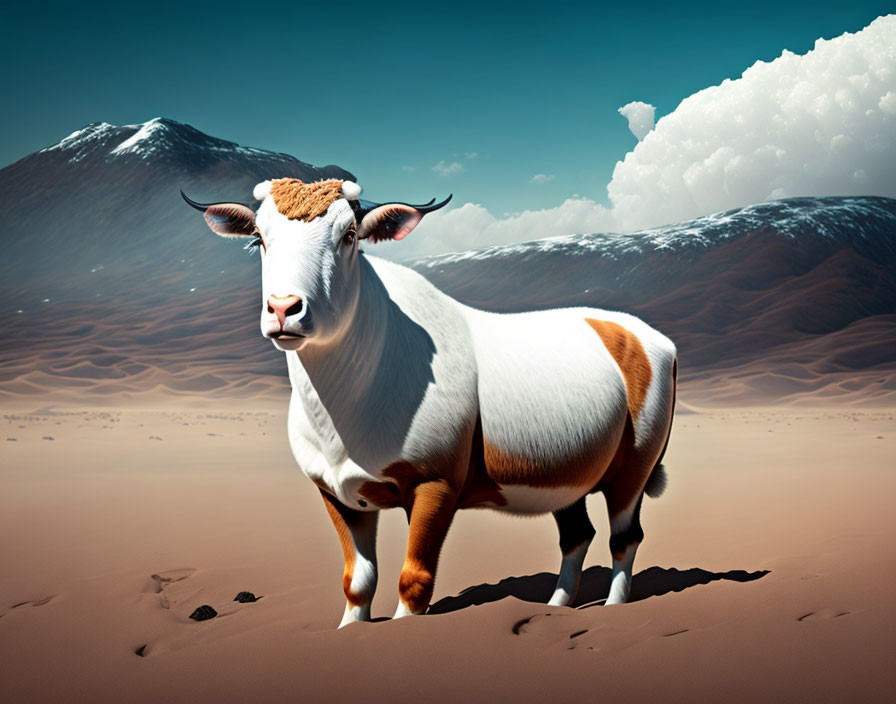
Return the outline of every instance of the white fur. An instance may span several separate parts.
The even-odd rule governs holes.
[[[269,193],[272,185],[272,183],[269,179],[259,183],[254,187],[253,192],[253,197],[258,201],[263,201]]]
[[[646,464],[657,461],[671,422],[672,376],[675,348],[667,338],[632,316],[587,307],[503,315],[474,310],[443,294],[415,271],[362,253],[342,235],[355,219],[347,200],[340,199],[312,223],[285,219],[268,197],[258,210],[257,221],[266,245],[262,257],[262,334],[279,334],[280,324],[265,308],[269,296],[300,296],[305,303],[300,311],[285,318],[282,331],[306,337],[278,338],[272,342],[286,353],[292,392],[287,430],[293,454],[302,471],[346,506],[357,511],[377,511],[359,492],[365,482],[383,480],[382,470],[398,460],[425,467],[438,459],[448,480],[459,486],[468,470],[470,446],[478,417],[487,442],[505,455],[538,459],[545,467],[577,455],[585,446],[596,452],[595,467],[607,466],[617,448],[628,412],[625,376],[585,318],[616,322],[638,336],[652,365],[653,377],[635,425],[635,446]],[[541,513],[565,507],[594,488],[589,477],[579,486],[560,486],[548,489],[519,485],[502,486],[506,512]],[[351,590],[376,584],[375,536],[354,536],[357,554]],[[564,558],[552,604],[568,603],[575,595],[587,545]],[[627,599],[634,551],[614,567],[611,601]],[[346,609],[343,624],[369,617],[369,604]],[[356,193],[353,182],[345,182],[346,196]],[[396,616],[408,615],[408,608],[400,603]]]
[[[574,600],[579,588],[583,564],[591,541],[590,539],[563,556],[557,584],[548,605],[557,606],[568,606]]]
[[[344,181],[342,185],[342,193],[347,200],[356,200],[360,197],[362,190],[360,185],[351,181]]]
[[[637,544],[632,544],[627,547],[622,560],[613,560],[610,591],[607,599],[605,603],[606,606],[626,603],[629,599],[631,587],[633,565],[638,546]]]
[[[415,615],[405,603],[400,599],[395,612],[392,619],[396,619],[403,618],[409,616]]]
[[[639,544],[633,543],[627,546],[622,559],[613,559],[610,592],[604,605],[610,605],[626,603],[629,599],[633,572],[633,565]],[[638,498],[630,505],[610,519],[610,526],[611,534],[625,533],[631,525],[638,503]]]
[[[353,605],[347,602],[343,616],[338,628],[342,628],[349,624],[361,621],[370,621],[370,603],[359,605]]]

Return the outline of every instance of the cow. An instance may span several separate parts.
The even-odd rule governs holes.
[[[410,523],[407,550],[398,585],[397,617],[425,613],[431,601],[440,549],[458,509],[485,507],[516,515],[554,514],[562,557],[551,605],[568,605],[575,600],[586,552],[596,533],[586,511],[586,496],[602,491],[610,518],[611,582],[606,604],[621,604],[629,599],[634,557],[644,535],[639,517],[644,494],[658,497],[667,481],[661,460],[670,436],[677,378],[676,347],[668,338],[632,315],[584,307],[501,314],[475,309],[449,297],[412,269],[364,253],[359,244],[404,239],[427,214],[448,204],[374,203],[361,198],[359,184],[332,179],[310,183],[285,177],[260,183],[253,189],[258,208],[236,203],[201,204],[184,196],[219,236],[242,239],[262,256],[261,333],[285,354],[292,389],[288,417],[289,444],[298,466],[317,487],[340,540],[345,562],[343,583],[346,605],[340,626],[369,619],[377,580],[376,539],[379,510],[402,507]]]

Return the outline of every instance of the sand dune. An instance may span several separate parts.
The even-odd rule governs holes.
[[[578,608],[545,607],[559,563],[552,519],[513,520],[485,510],[459,513],[443,552],[432,615],[391,622],[406,532],[402,512],[385,513],[379,543],[381,578],[373,615],[380,621],[333,631],[342,611],[340,549],[313,485],[298,474],[286,445],[283,411],[235,406],[231,411],[38,408],[7,413],[0,422],[0,527],[7,538],[0,545],[0,652],[2,701],[344,701],[362,689],[368,701],[401,701],[424,694],[433,701],[530,701],[610,698],[689,700],[887,701],[896,682],[889,660],[896,642],[896,609],[890,592],[896,569],[891,550],[896,524],[887,520],[896,427],[892,412],[735,410],[679,414],[667,459],[671,483],[665,496],[644,506],[645,539],[636,567],[633,604],[601,607],[607,584],[606,516],[597,497],[589,505],[600,534],[591,549]],[[188,615],[205,603],[219,612],[211,621],[195,622]],[[253,604],[232,601],[244,589],[262,598]]]
[[[449,294],[476,306],[499,311],[579,305],[622,310],[638,315],[670,336],[679,347],[682,398],[702,405],[787,404],[823,407],[833,402],[870,407],[891,406],[896,365],[896,247],[893,243],[896,202],[889,199],[833,199],[784,200],[726,214],[722,226],[712,219],[671,226],[665,236],[675,243],[657,246],[650,231],[626,236],[594,235],[557,243],[550,240],[417,262],[413,265]],[[0,403],[57,398],[69,403],[147,403],[163,394],[176,399],[204,395],[207,400],[280,398],[287,389],[283,357],[258,335],[258,263],[232,244],[214,238],[195,217],[192,231],[175,250],[173,231],[164,243],[129,235],[135,259],[122,262],[123,251],[110,250],[108,264],[93,271],[58,268],[47,276],[19,284],[3,281],[8,306],[0,315]]]

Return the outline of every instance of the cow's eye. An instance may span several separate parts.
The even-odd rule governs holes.
[[[343,245],[348,246],[353,246],[355,242],[356,238],[356,231],[354,227],[350,227],[343,233],[342,240]]]

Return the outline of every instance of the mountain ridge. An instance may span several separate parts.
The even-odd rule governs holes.
[[[160,257],[176,267],[183,263],[205,262],[211,272],[239,271],[237,254],[230,248],[222,248],[210,237],[199,237],[196,217],[181,201],[178,191],[181,187],[199,200],[242,200],[251,203],[253,185],[273,175],[310,181],[328,178],[355,179],[352,173],[337,166],[313,166],[288,155],[251,148],[204,134],[192,126],[160,117],[138,125],[114,126],[107,123],[91,123],[63,139],[0,170],[0,208],[5,226],[0,231],[0,241],[5,247],[0,291],[42,286],[52,295],[61,295],[59,279],[101,271],[157,264]],[[207,283],[200,267],[196,274]],[[16,246],[25,241],[30,247]]]
[[[282,356],[257,334],[259,267],[239,246],[216,238],[178,196],[181,186],[197,200],[252,200],[252,186],[270,176],[355,178],[340,167],[315,167],[292,157],[243,147],[163,118],[121,127],[96,122],[0,171],[0,210],[3,214],[0,290],[7,305],[0,312],[0,399],[50,394],[93,399],[125,398],[150,393],[229,398],[285,393],[288,388]],[[777,200],[632,234],[604,233],[559,237],[406,261],[446,293],[477,308],[503,312],[573,306],[623,310],[638,316],[671,337],[679,348],[683,398],[709,404],[826,399],[888,405],[896,398],[896,200],[880,196]],[[425,224],[413,236],[425,236]]]

